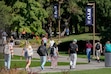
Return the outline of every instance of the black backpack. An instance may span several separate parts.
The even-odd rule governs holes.
[[[40,56],[44,55],[44,53],[43,48],[44,50],[43,46],[40,46],[37,51],[37,52],[39,55]]]
[[[54,47],[51,47],[50,52],[51,55],[54,55]]]
[[[99,50],[100,48],[100,44],[96,44],[96,50]]]

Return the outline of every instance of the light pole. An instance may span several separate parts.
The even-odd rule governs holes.
[[[95,57],[95,2],[90,2],[92,3],[88,3],[87,5],[92,6],[93,10],[93,57]]]
[[[59,0],[58,3],[59,4],[58,7],[58,23],[59,35],[59,42],[60,40],[61,34],[60,27],[60,23],[61,19],[60,12],[61,3],[63,3],[63,0]]]

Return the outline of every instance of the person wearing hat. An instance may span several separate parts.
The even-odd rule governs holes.
[[[76,67],[77,57],[78,46],[77,43],[76,45],[77,41],[75,38],[72,42],[73,43],[70,43],[68,51],[70,59],[70,69],[74,69]]]

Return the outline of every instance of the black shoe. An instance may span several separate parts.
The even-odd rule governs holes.
[[[90,60],[87,62],[90,63]]]
[[[100,60],[97,60],[98,63],[100,63]]]

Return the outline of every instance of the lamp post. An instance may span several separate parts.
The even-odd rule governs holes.
[[[63,0],[59,0],[58,3],[59,4],[58,7],[58,23],[59,35],[59,42],[60,40],[61,34],[60,27],[60,23],[61,19],[60,12],[61,3],[63,3]]]
[[[95,45],[94,47],[95,43],[95,2],[90,2],[92,3],[88,3],[87,5],[92,6],[93,10],[93,57],[95,57]]]

